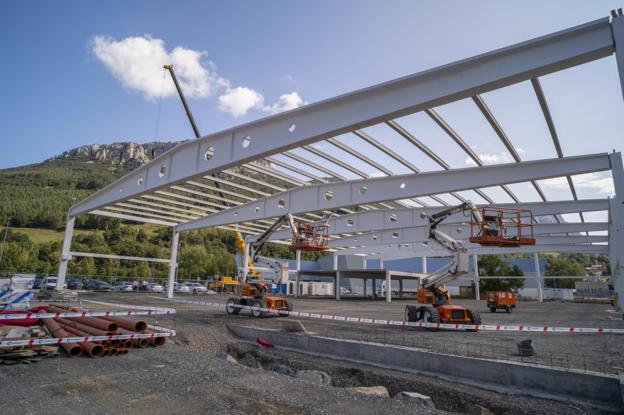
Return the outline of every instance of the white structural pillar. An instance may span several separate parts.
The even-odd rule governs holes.
[[[543,302],[543,281],[540,270],[539,261],[539,256],[538,252],[533,254],[534,263],[535,275],[537,290],[537,294],[538,300],[539,302]]]
[[[61,254],[58,273],[57,278],[58,278],[57,283],[55,289],[61,291],[63,290],[64,285],[69,261],[71,260],[71,244],[75,220],[75,217],[71,216],[68,216],[65,231]]]
[[[295,297],[299,297],[300,293],[300,289],[301,259],[301,250],[296,250],[296,270],[295,291]]]
[[[174,284],[178,265],[177,260],[179,241],[179,232],[174,231],[172,235],[170,257],[168,277],[167,298],[173,298]]]
[[[422,268],[422,273],[427,273],[427,258],[428,257],[424,256],[422,258],[422,263],[421,270]]]
[[[610,154],[612,172],[612,176],[615,192],[615,197],[609,200],[609,257],[611,269],[611,276],[615,291],[617,295],[618,309],[624,309],[624,270],[622,269],[624,266],[624,170],[621,155],[617,153]],[[624,19],[624,16],[617,19]]]
[[[335,252],[332,254],[333,270],[334,270],[336,274],[335,283],[335,297],[336,301],[341,299],[340,292],[340,272],[338,269],[338,256]]]
[[[472,256],[473,261],[474,277],[475,300],[480,301],[479,277],[478,258],[478,254],[477,256],[476,254]]]
[[[385,275],[386,295],[386,302],[389,303],[391,302],[392,293],[391,278],[391,274],[389,269],[385,269]]]
[[[612,35],[614,40],[615,46],[615,52],[618,70],[620,78],[622,93],[624,99],[624,16],[620,15],[617,17],[613,18],[611,25],[612,31]]]
[[[245,240],[244,248],[243,252],[243,256],[242,260],[243,262],[242,266],[243,270],[243,274],[242,279],[244,283],[247,279],[247,278],[249,271],[249,263],[250,249],[250,245],[249,241]]]

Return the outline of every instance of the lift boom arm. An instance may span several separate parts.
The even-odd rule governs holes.
[[[462,242],[453,238],[445,233],[437,229],[437,225],[453,214],[464,212],[468,212],[476,222],[482,222],[481,215],[472,202],[466,201],[460,205],[452,207],[437,213],[430,215],[421,212],[421,217],[429,220],[429,238],[439,244],[439,245],[453,253],[453,260],[450,264],[431,274],[422,281],[422,287],[430,289],[434,289],[447,283],[468,272],[468,256],[467,251]]]

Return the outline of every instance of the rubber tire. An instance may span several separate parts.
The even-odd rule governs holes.
[[[481,317],[480,314],[472,310],[468,309],[467,311],[470,318],[472,324],[479,325],[483,324],[482,323]],[[475,332],[478,330],[466,330],[471,332]]]
[[[262,311],[256,310],[254,309],[257,308],[266,308],[266,304],[264,304],[264,302],[260,300],[254,300],[251,306],[252,307],[250,311],[251,311],[252,316],[258,318],[262,318],[266,316],[266,313]]]
[[[414,306],[406,305],[405,310],[405,321],[412,322],[416,322],[419,320],[418,311],[418,307]]]
[[[226,313],[229,314],[234,315],[238,315],[240,312],[241,308],[229,306],[230,305],[235,305],[239,304],[239,303],[238,299],[234,298],[229,298],[226,302]]]
[[[505,310],[507,312],[505,313],[510,313],[512,312],[512,308],[508,306],[507,306]]]
[[[495,313],[496,311],[496,307],[490,307],[489,310],[490,308],[490,312]]]
[[[428,323],[440,323],[441,320],[439,312],[434,308],[428,307],[424,309],[423,316],[423,320]]]

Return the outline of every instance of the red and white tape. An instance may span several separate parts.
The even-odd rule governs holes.
[[[127,304],[123,304],[106,302],[91,300],[84,299],[80,299],[79,301],[89,303],[128,309],[133,310],[150,310],[154,311],[157,310],[163,312],[160,314],[174,314],[177,310],[174,308],[159,307],[151,306],[147,306]]]
[[[69,318],[92,317],[135,316],[146,316],[172,314],[168,311],[158,310],[136,311],[129,310],[127,311],[95,311],[65,312],[41,313],[31,313],[31,312],[16,314],[0,314],[0,320],[29,319],[54,318]]]
[[[166,331],[150,333],[138,333],[134,334],[112,335],[97,336],[75,337],[53,338],[34,338],[22,340],[7,340],[0,342],[0,347],[30,346],[37,345],[54,345],[66,343],[74,343],[83,342],[120,340],[151,339],[161,337],[174,337],[176,334],[175,330],[165,329]]]
[[[482,324],[478,325],[466,324],[429,323],[421,321],[417,322],[410,322],[402,320],[390,320],[342,316],[307,312],[287,311],[281,311],[265,308],[260,308],[248,306],[236,305],[236,307],[243,309],[252,309],[270,314],[277,315],[337,321],[370,324],[388,326],[395,326],[442,329],[451,330],[500,331],[527,332],[562,333],[601,333],[624,334],[624,328],[609,328],[595,327],[591,328],[573,327],[540,326],[520,325],[500,325]],[[152,297],[157,299],[188,304],[209,306],[215,308],[225,308],[225,304],[177,299],[170,299],[158,297]]]

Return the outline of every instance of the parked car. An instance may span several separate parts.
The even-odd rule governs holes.
[[[42,289],[48,290],[52,290],[56,289],[57,285],[57,282],[58,278],[56,277],[47,277],[43,280],[42,285]],[[67,288],[67,283],[63,283],[63,288]]]
[[[42,283],[44,278],[42,277],[36,277],[33,284],[33,289],[41,289],[42,287]]]
[[[71,290],[75,290],[82,289],[83,287],[83,285],[81,281],[77,279],[67,279],[66,282],[67,288]]]
[[[121,281],[123,282],[118,282],[113,288],[114,291],[131,292],[135,291],[134,290],[133,284],[129,282],[125,282]]]
[[[160,293],[164,292],[164,287],[161,285],[157,283],[148,283],[147,286],[147,291],[152,292],[156,292]]]
[[[190,282],[185,284],[189,289],[190,292],[194,294],[205,293],[208,291],[207,287],[199,283],[190,283]]]
[[[108,283],[103,281],[95,280],[90,280],[86,282],[84,286],[86,289],[98,291],[110,291],[112,290],[112,286]]]
[[[175,284],[174,282],[174,292],[185,293],[190,293],[191,291],[190,287],[185,284],[180,283],[176,282]]]

